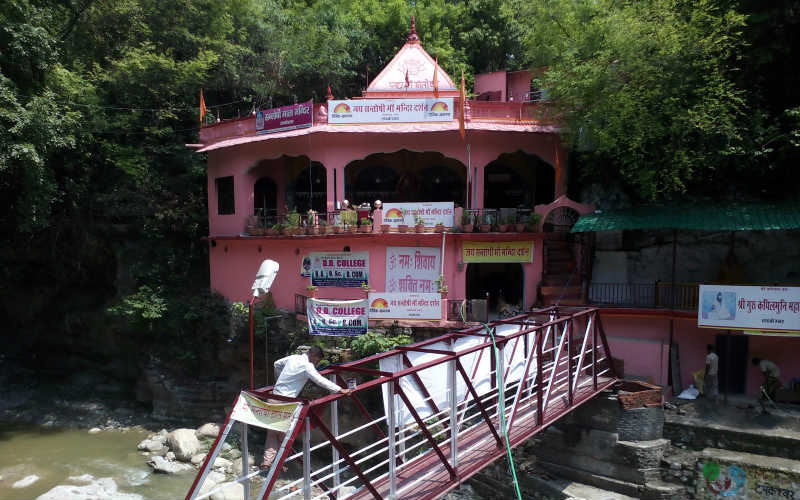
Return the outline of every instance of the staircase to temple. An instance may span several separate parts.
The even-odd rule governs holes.
[[[543,305],[559,304],[564,305],[578,305],[586,303],[581,282],[581,276],[576,271],[576,258],[573,251],[572,243],[566,233],[550,233],[551,237],[544,240],[544,263],[542,281],[540,287],[540,297]]]

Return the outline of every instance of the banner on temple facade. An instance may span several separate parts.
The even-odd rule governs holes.
[[[366,333],[368,324],[368,309],[369,303],[368,299],[338,301],[308,298],[307,303],[307,316],[310,335],[357,336]]]
[[[751,331],[772,331],[795,332],[800,331],[800,287],[772,286],[739,286],[717,285],[699,285],[698,326]]]
[[[462,244],[462,261],[466,263],[529,263],[533,261],[533,241],[464,241]]]
[[[385,123],[440,122],[453,121],[453,97],[447,98],[436,98],[364,99],[340,100],[328,100],[328,124]]]
[[[441,250],[437,247],[387,247],[386,254],[386,284],[385,291],[389,293],[399,292],[426,293],[438,293],[436,281],[440,273],[441,263]]]
[[[300,404],[298,403],[268,403],[260,400],[242,391],[237,399],[230,417],[234,420],[258,427],[286,433],[291,426],[292,421],[296,411]]]
[[[432,227],[438,224],[442,224],[447,227],[452,227],[454,224],[454,202],[411,202],[407,203],[383,203],[383,223],[395,227],[402,225],[414,226],[416,223],[415,218],[418,216],[423,218],[426,227]]]
[[[400,319],[435,320],[441,319],[442,300],[439,293],[400,293],[370,292],[369,297],[369,319],[387,319],[391,320]]]
[[[329,252],[325,253],[311,253],[311,285],[323,287],[360,287],[364,284],[368,284],[369,272],[369,252]]]
[[[309,100],[307,102],[279,107],[261,111],[256,113],[256,128],[257,134],[266,134],[286,131],[303,128],[311,127],[313,123],[313,101]]]

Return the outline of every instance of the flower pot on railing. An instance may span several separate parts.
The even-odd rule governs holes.
[[[343,231],[343,227],[340,225],[334,225],[333,228],[333,233],[336,234],[341,234]]]
[[[359,232],[362,233],[371,233],[372,231],[372,225],[370,224],[366,224],[368,225],[363,225],[359,226]]]
[[[490,224],[480,224],[479,227],[479,231],[482,233],[486,233],[490,232],[491,226]]]
[[[471,224],[464,224],[463,227],[463,232],[466,233],[472,233],[474,230],[474,224],[470,223]]]
[[[526,224],[524,223],[518,223],[514,224],[514,231],[517,232],[524,232],[525,230]]]
[[[435,232],[439,233],[443,233],[445,230],[445,225],[440,223],[435,225]]]
[[[410,226],[401,224],[402,225],[398,225],[398,231],[401,233],[407,233],[409,229],[409,227]]]
[[[418,233],[423,233],[425,228],[424,224],[417,224],[413,227],[415,227],[415,232]]]
[[[503,233],[507,232],[508,230],[508,225],[506,224],[498,224],[497,227],[498,232]]]
[[[381,224],[381,232],[384,233],[388,233],[390,230],[390,225],[388,224]]]

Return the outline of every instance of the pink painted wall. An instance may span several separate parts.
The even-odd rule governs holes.
[[[496,72],[480,74],[475,75],[474,91],[477,96],[485,92],[501,91],[501,101],[506,101],[507,91],[507,71],[498,71]]]
[[[646,317],[614,316],[603,314],[602,319],[613,357],[624,359],[625,364],[625,375],[651,377],[654,383],[664,386],[668,385],[668,364],[669,320],[662,310],[655,315]],[[748,336],[748,345],[746,393],[752,396],[756,394],[763,378],[757,368],[751,365],[749,360],[754,356],[774,361],[781,369],[783,382],[787,382],[794,377],[800,377],[800,364],[796,363],[795,351],[800,340],[787,338]],[[716,344],[716,336],[727,332],[723,330],[701,328],[697,327],[695,318],[681,318],[675,320],[674,340],[679,346],[681,378],[684,388],[693,382],[693,372],[704,368],[708,344]]]
[[[527,71],[517,71],[515,72],[509,72],[507,76],[507,88],[509,96],[508,100],[518,102],[526,99],[526,94],[530,93],[531,79],[531,74]]]
[[[271,259],[280,263],[280,271],[273,285],[272,293],[277,306],[284,309],[293,310],[295,293],[306,294],[310,279],[299,275],[302,257],[312,252],[341,251],[347,244],[352,252],[368,251],[370,260],[370,287],[378,292],[386,289],[386,246],[416,246],[442,248],[442,234],[426,233],[420,235],[392,233],[388,235],[360,236],[335,236],[323,238],[249,238],[216,240],[216,246],[210,246],[211,287],[231,300],[246,301],[251,297],[251,286],[258,268],[264,259]],[[444,277],[449,290],[448,299],[463,299],[466,295],[466,264],[460,271],[458,264],[462,259],[462,241],[467,238],[462,235],[446,235],[444,258],[445,268]],[[524,264],[526,306],[530,306],[536,301],[536,288],[541,279],[542,269],[542,246],[540,236],[530,235],[536,238],[534,245],[534,263]],[[318,291],[318,298],[354,299],[364,296],[359,288],[320,287]]]

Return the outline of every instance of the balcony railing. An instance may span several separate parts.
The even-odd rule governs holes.
[[[675,294],[672,301],[673,287],[672,283],[666,282],[657,282],[650,284],[622,283],[590,283],[588,293],[588,302],[597,305],[610,305],[630,307],[657,308],[672,308],[680,310],[695,310],[698,306],[698,295],[699,285],[695,283],[676,283],[674,287]]]
[[[482,322],[488,322],[488,301],[485,299],[451,299],[447,301],[447,321],[462,321],[465,319],[469,322],[479,321]]]

